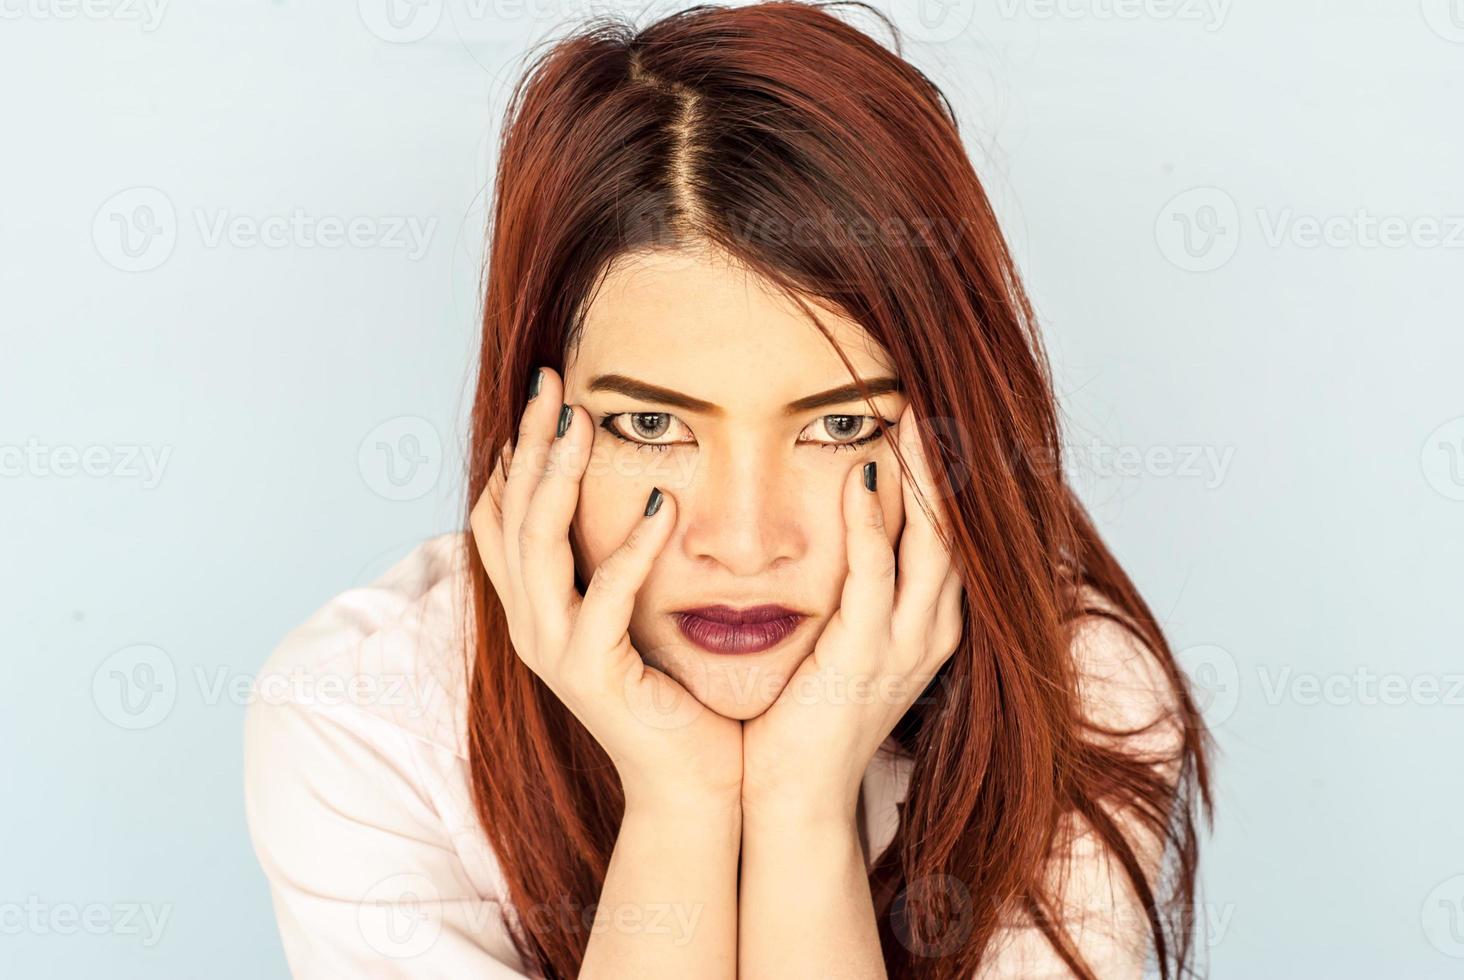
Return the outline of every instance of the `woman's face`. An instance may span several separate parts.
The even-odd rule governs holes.
[[[582,581],[628,537],[654,485],[676,500],[675,527],[637,596],[629,636],[647,663],[669,674],[714,712],[740,720],[758,716],[776,699],[838,607],[847,564],[841,490],[851,471],[872,459],[879,462],[878,488],[892,545],[904,524],[897,464],[886,440],[879,426],[853,390],[810,406],[808,398],[851,385],[849,373],[821,333],[759,277],[715,252],[642,253],[617,260],[586,313],[583,335],[564,372],[566,402],[584,406],[595,425],[594,441],[570,535]],[[798,628],[776,645],[755,653],[713,653],[682,635],[675,611],[718,604],[740,608],[773,602],[808,615]],[[871,385],[894,376],[883,353],[859,325],[809,298],[860,377]],[[894,423],[906,404],[905,394],[895,390],[874,397],[880,417]],[[615,391],[615,378],[664,391]]]

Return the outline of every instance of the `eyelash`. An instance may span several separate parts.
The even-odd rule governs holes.
[[[836,451],[855,450],[865,446],[882,437],[886,430],[894,427],[896,423],[892,420],[866,415],[855,416],[841,415],[820,416],[816,421],[828,418],[850,418],[873,419],[884,424],[877,427],[874,433],[851,442],[843,443],[812,443],[820,448]],[[646,450],[660,452],[685,443],[646,443],[623,435],[613,424],[613,420],[623,415],[661,415],[670,413],[642,413],[625,412],[602,415],[599,426],[618,439],[635,447],[637,451]]]

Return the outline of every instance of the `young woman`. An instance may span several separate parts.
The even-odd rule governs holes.
[[[914,67],[823,5],[784,2],[688,9],[638,31],[602,20],[545,51],[514,93],[499,159],[468,479],[468,531],[428,541],[374,585],[340,595],[280,644],[265,673],[313,680],[250,707],[246,781],[251,833],[271,885],[287,954],[296,976],[1115,978],[1192,973],[1197,818],[1209,811],[1204,730],[1159,625],[1064,483],[1055,400],[1031,310],[944,96]]]

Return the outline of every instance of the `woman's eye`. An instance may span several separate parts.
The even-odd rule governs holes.
[[[865,415],[826,415],[810,424],[806,432],[811,432],[816,436],[820,434],[830,436],[830,442],[817,438],[810,440],[816,444],[835,450],[852,450],[866,445],[881,437],[885,428],[895,424],[891,421]]]
[[[601,420],[601,427],[620,439],[646,449],[662,451],[678,444],[691,444],[688,439],[665,439],[666,434],[678,427],[685,431],[685,425],[669,413],[628,412],[608,415]]]

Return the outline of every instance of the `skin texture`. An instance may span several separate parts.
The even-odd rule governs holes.
[[[588,308],[584,337],[561,378],[544,368],[542,389],[523,414],[517,439],[473,514],[484,565],[505,603],[515,648],[606,748],[626,787],[626,812],[600,899],[603,916],[666,894],[707,915],[690,942],[673,946],[653,936],[597,929],[589,943],[582,975],[730,975],[749,976],[884,976],[857,817],[859,783],[876,750],[957,644],[961,635],[960,585],[936,525],[915,499],[917,485],[941,522],[944,511],[921,454],[912,410],[898,391],[878,396],[877,417],[849,426],[846,417],[867,415],[859,396],[789,412],[789,404],[850,383],[844,364],[790,302],[712,251],[635,255],[616,264]],[[758,654],[716,655],[683,640],[670,613],[717,602],[741,606],[774,601],[808,614],[809,620],[781,645]],[[857,324],[829,312],[829,329],[865,381],[891,376],[885,358]],[[595,378],[625,376],[711,404],[672,407],[663,395],[596,390]],[[643,503],[653,485],[667,495],[659,513],[646,517]],[[904,480],[889,447],[896,439],[913,472]],[[886,476],[871,491],[863,472],[871,460]],[[565,432],[553,435],[562,402],[572,409]],[[630,441],[619,439],[600,424],[609,415]],[[582,596],[572,587],[571,566],[588,584]],[[832,448],[874,434],[857,450]]]

